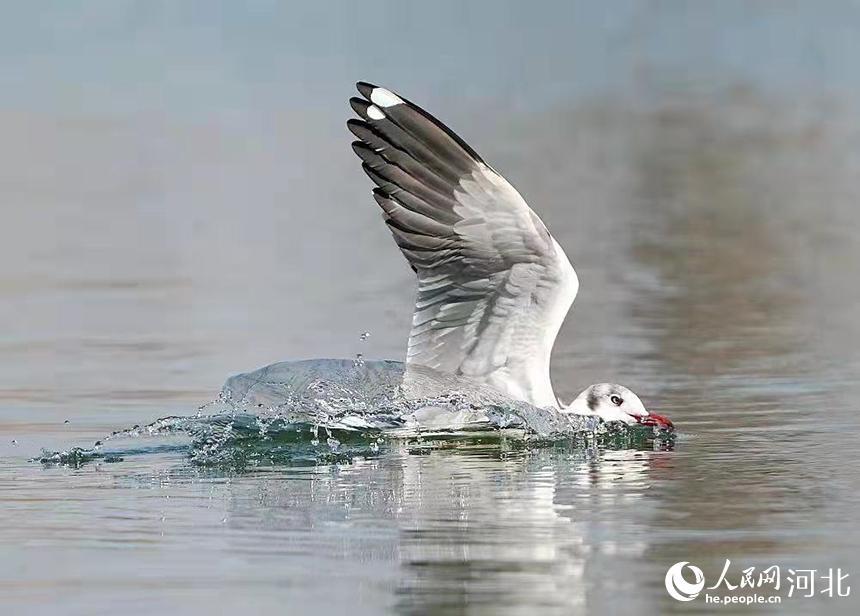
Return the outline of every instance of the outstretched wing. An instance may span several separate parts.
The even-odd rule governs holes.
[[[549,378],[550,355],[556,335],[579,287],[577,277],[564,252],[516,190],[459,137],[424,110],[388,90],[359,81],[358,90],[364,98],[352,98],[350,103],[361,119],[348,121],[349,130],[359,139],[352,146],[363,162],[362,167],[375,184],[374,195],[396,242],[418,277],[418,292],[408,346],[407,362],[477,379],[515,398],[540,406],[557,406]]]

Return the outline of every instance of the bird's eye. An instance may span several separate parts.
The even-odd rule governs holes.
[[[623,403],[623,399],[620,397],[616,395],[612,395],[610,398],[611,402],[616,406],[621,406]]]

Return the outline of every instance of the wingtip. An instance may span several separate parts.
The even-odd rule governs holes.
[[[365,138],[366,132],[370,130],[369,125],[364,120],[356,118],[350,118],[346,123],[348,130],[356,137],[363,140]]]
[[[390,200],[390,196],[383,188],[376,186],[372,190],[373,196],[379,205],[385,207],[385,204]]]
[[[353,97],[349,99],[350,105],[354,111],[363,117],[366,117],[368,108],[371,106],[371,103],[363,99],[357,97]]]
[[[364,161],[369,151],[371,153],[374,151],[369,146],[360,140],[356,140],[351,143],[351,147],[358,156]]]
[[[378,87],[368,82],[361,81],[356,82],[356,87],[359,93],[367,99],[370,100],[371,95],[372,91]]]
[[[375,106],[383,109],[405,103],[406,101],[392,91],[385,88],[374,85],[367,82],[357,82],[356,86],[361,95]]]

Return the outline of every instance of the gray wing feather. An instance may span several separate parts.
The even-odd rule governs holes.
[[[418,290],[407,354],[407,363],[479,380],[507,394],[541,406],[557,405],[549,380],[549,361],[554,339],[579,287],[576,275],[563,251],[517,191],[458,136],[422,109],[388,90],[364,83],[357,84],[363,97],[349,101],[360,118],[348,121],[349,130],[359,139],[352,146],[362,161],[362,168],[376,185],[374,194],[394,239],[418,277]]]

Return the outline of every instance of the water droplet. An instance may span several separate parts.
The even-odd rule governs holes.
[[[326,382],[320,379],[316,379],[310,383],[307,387],[308,390],[318,393],[323,393],[327,386]]]

